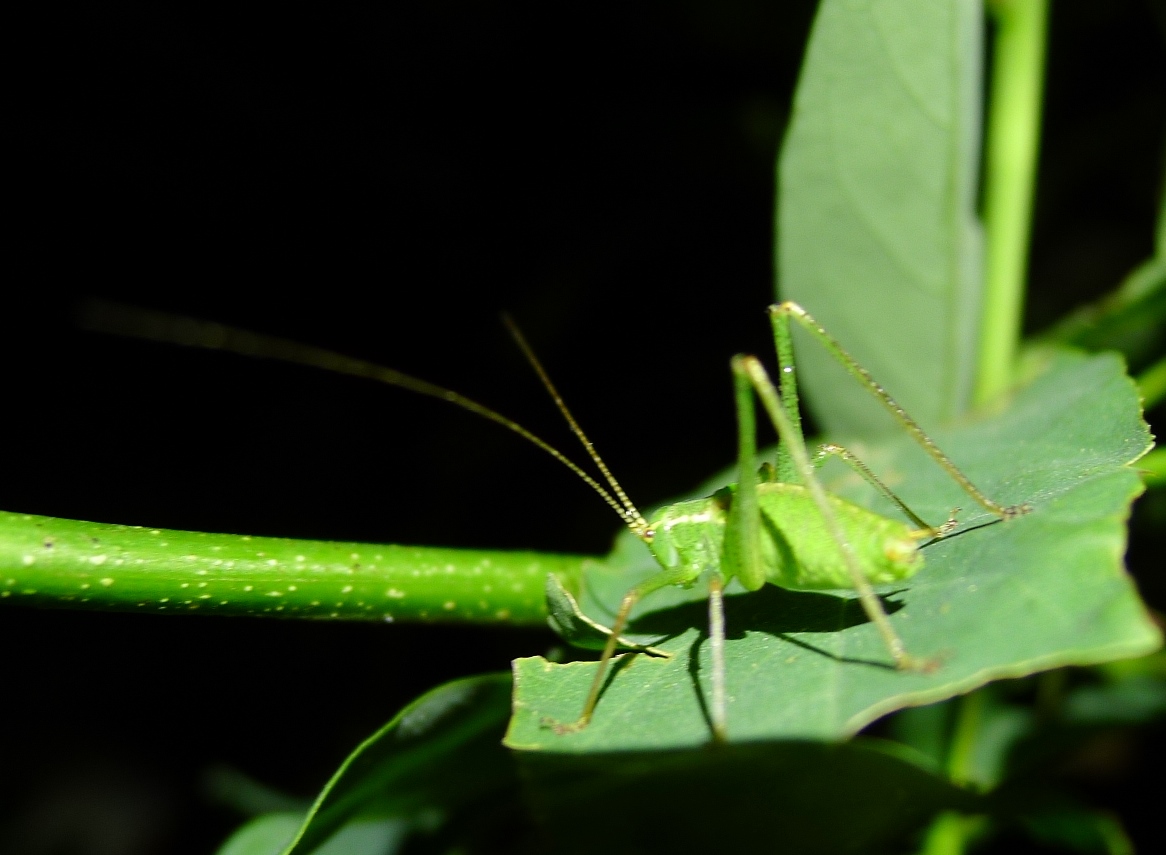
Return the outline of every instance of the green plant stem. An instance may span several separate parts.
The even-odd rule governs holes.
[[[163,530],[0,512],[0,600],[44,607],[179,613],[187,612],[329,619],[543,625],[546,619],[544,588],[547,573],[554,572],[569,581],[578,579],[587,558],[583,556],[314,541]]]
[[[964,696],[957,702],[955,723],[950,743],[946,765],[947,776],[952,783],[963,786],[974,782],[974,749],[983,716],[984,704],[984,692],[973,692]],[[982,818],[951,811],[940,813],[931,824],[922,849],[923,855],[961,855],[984,822]]]
[[[1021,325],[1040,126],[1048,9],[1048,0],[995,0],[988,5],[997,22],[987,127],[984,217],[986,232],[986,277],[975,396],[976,403],[988,401],[1011,385]]]
[[[936,816],[928,830],[921,851],[921,855],[961,855],[965,852],[967,844],[975,832],[984,824],[982,817],[970,816],[953,811],[944,811]]]
[[[947,760],[947,773],[950,780],[960,786],[973,782],[973,764],[975,744],[983,717],[984,697],[983,692],[973,692],[964,696],[958,701],[956,719]]]

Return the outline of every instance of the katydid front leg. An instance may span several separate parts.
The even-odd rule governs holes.
[[[702,572],[697,568],[682,565],[674,568],[668,568],[650,577],[627,592],[622,600],[600,658],[580,716],[574,723],[563,723],[547,718],[541,724],[560,734],[577,732],[585,728],[590,722],[602,690],[610,661],[618,647],[619,639],[626,628],[631,611],[638,602],[650,593],[672,585],[690,586]]]

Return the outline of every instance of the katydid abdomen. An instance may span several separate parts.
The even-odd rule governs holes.
[[[803,485],[784,483],[761,483],[756,486],[761,519],[759,542],[764,576],[753,578],[742,572],[731,548],[725,550],[725,534],[735,487],[728,488],[709,498],[678,503],[665,509],[651,524],[654,535],[649,547],[663,568],[680,573],[687,569],[693,582],[706,569],[718,570],[726,583],[736,576],[747,590],[756,590],[767,582],[791,590],[853,589],[854,583],[839,548],[831,538],[821,512]],[[918,550],[919,534],[903,523],[882,516],[836,496],[827,497],[868,581],[877,585],[906,579],[922,568],[923,560]]]

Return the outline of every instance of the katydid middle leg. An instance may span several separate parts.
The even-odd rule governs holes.
[[[956,516],[960,509],[954,509],[945,522],[938,526],[931,526],[917,514],[875,474],[861,459],[844,447],[833,443],[828,443],[820,446],[814,460],[815,466],[820,466],[824,460],[830,457],[838,457],[877,491],[900,509],[917,527],[921,537],[941,538],[950,533],[957,524]]]

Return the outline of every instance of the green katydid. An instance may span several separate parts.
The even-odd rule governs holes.
[[[608,668],[636,603],[655,591],[672,585],[689,587],[704,575],[708,580],[712,696],[709,711],[714,739],[727,739],[724,652],[723,587],[735,577],[748,592],[770,583],[793,590],[853,589],[884,642],[896,668],[903,670],[931,670],[937,662],[909,654],[871,585],[907,579],[921,568],[920,542],[949,534],[955,526],[954,515],[939,526],[929,526],[852,454],[839,446],[824,445],[812,461],[802,434],[789,321],[791,317],[809,332],[891,413],[900,424],[976,503],[1003,520],[1028,512],[1028,504],[1003,506],[983,495],[871,376],[801,306],[788,302],[769,307],[782,379],[777,389],[756,357],[739,355],[732,360],[738,427],[738,483],[707,498],[670,505],[647,521],[605,465],[517,328],[508,324],[518,344],[569,425],[601,473],[607,487],[553,446],[507,417],[456,392],[388,368],[286,340],[176,316],[95,302],[82,311],[81,324],[93,329],[280,360],[372,379],[449,402],[497,423],[527,439],[574,472],[612,507],[630,530],[648,546],[661,570],[627,591],[615,618],[578,720],[569,723],[543,722],[560,734],[585,729],[596,710]],[[910,523],[893,520],[826,493],[815,471],[815,463],[836,455],[897,506]],[[776,466],[756,470],[755,393],[781,439]]]

